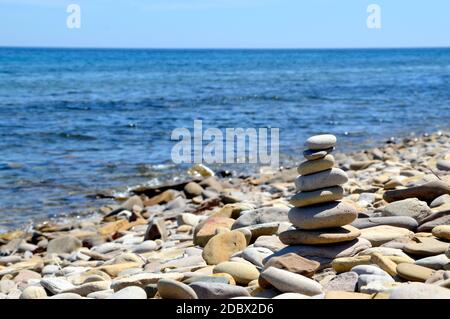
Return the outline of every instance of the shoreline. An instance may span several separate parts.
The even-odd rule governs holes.
[[[97,214],[84,218],[68,218],[65,223],[56,223],[51,220],[34,225],[25,231],[17,229],[0,235],[0,278],[12,281],[19,275],[27,278],[15,282],[14,288],[6,294],[0,294],[0,298],[19,298],[29,288],[40,291],[41,296],[64,295],[75,298],[99,298],[113,295],[128,287],[144,287],[148,298],[156,296],[147,290],[161,279],[171,279],[177,282],[189,282],[198,276],[219,277],[218,282],[230,284],[247,290],[251,296],[268,296],[268,289],[252,280],[245,283],[237,281],[232,270],[219,271],[222,275],[213,276],[214,267],[203,259],[205,244],[216,234],[227,233],[242,213],[250,210],[275,211],[270,220],[254,220],[244,233],[249,237],[247,244],[259,249],[254,257],[237,254],[229,260],[245,265],[249,263],[260,271],[260,255],[268,251],[277,252],[283,245],[274,239],[291,225],[283,219],[276,219],[290,207],[288,200],[295,192],[294,181],[298,174],[295,166],[275,172],[262,168],[260,173],[241,178],[233,176],[219,178],[205,174],[179,183],[157,187],[142,187],[134,189],[134,195],[115,204],[99,207]],[[345,199],[356,203],[359,212],[358,221],[374,217],[382,217],[385,207],[390,204],[385,200],[385,192],[404,189],[434,181],[450,185],[450,136],[450,132],[440,132],[419,137],[403,138],[399,143],[387,143],[379,147],[347,153],[335,153],[336,165],[348,174],[349,180],[345,187]],[[318,269],[313,278],[324,286],[339,274],[327,263]],[[444,200],[442,204],[431,208],[431,202],[425,203],[428,216],[445,217],[450,208],[450,202]],[[354,293],[371,296],[389,293],[394,287],[388,285]],[[431,228],[415,233],[414,238],[431,237]],[[205,234],[199,235],[199,226],[210,220],[211,226],[200,228]],[[400,249],[401,242],[393,242],[391,249]],[[92,276],[102,277],[92,282],[86,279]],[[60,288],[60,281],[54,282],[54,277],[65,281]],[[258,239],[269,241],[257,244]]]

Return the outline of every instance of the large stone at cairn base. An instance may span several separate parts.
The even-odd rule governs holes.
[[[371,243],[365,239],[360,237],[356,239],[348,242],[326,245],[327,246],[315,245],[296,245],[288,246],[265,258],[264,262],[267,262],[271,257],[280,256],[290,253],[295,253],[305,258],[316,261],[320,263],[320,269],[330,267],[333,259],[343,257],[351,257],[362,251],[371,247]]]

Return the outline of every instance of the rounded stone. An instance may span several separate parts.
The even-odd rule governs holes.
[[[333,168],[328,170],[308,175],[296,177],[295,184],[298,191],[311,191],[323,188],[331,187],[344,184],[348,181],[348,177],[346,173],[342,170],[338,168]]]
[[[281,269],[273,267],[269,267],[261,273],[261,277],[268,282],[277,289],[283,292],[290,292],[303,294],[308,296],[312,296],[320,294],[323,292],[322,286],[317,282],[307,277],[297,274]]]
[[[321,263],[316,262],[300,256],[294,253],[288,253],[284,255],[271,258],[264,264],[264,269],[271,267],[279,268],[284,269],[290,272],[299,274],[308,277],[312,277],[319,268]]]
[[[48,297],[44,288],[39,286],[27,286],[22,292],[20,299],[43,299]]]
[[[185,185],[184,190],[185,194],[189,197],[193,197],[201,195],[203,191],[203,188],[198,184],[194,182],[190,182]]]
[[[416,198],[410,198],[398,201],[389,204],[384,207],[383,212],[384,216],[407,216],[411,217],[415,219],[419,222],[428,216],[432,214],[432,212],[425,201],[421,201]]]
[[[69,254],[77,250],[82,247],[82,243],[78,238],[71,236],[65,236],[61,237],[50,240],[47,247],[47,253],[50,254],[54,253],[58,254],[62,254],[66,253]]]
[[[198,224],[194,230],[194,236],[193,238],[194,244],[204,247],[211,238],[216,235],[216,230],[219,228],[226,228],[230,229],[235,221],[234,219],[222,217],[211,217],[199,224]]]
[[[324,290],[325,292],[332,291],[340,291],[355,292],[358,281],[358,274],[354,272],[348,271],[350,272],[345,272],[338,275],[332,278],[328,283],[324,285]]]
[[[231,231],[229,232],[221,233],[211,238],[208,242],[204,248],[202,255],[207,264],[211,265],[215,265],[228,260],[235,253],[243,250],[247,247],[247,242],[245,237],[243,233],[238,231]]]
[[[397,272],[399,276],[407,280],[411,281],[424,282],[428,279],[434,274],[434,270],[433,270],[429,268],[413,264],[407,263],[401,263],[397,265]]]
[[[306,140],[305,145],[308,149],[315,150],[321,150],[336,146],[335,145],[337,140],[335,136],[331,134],[322,134],[320,135],[311,136]]]
[[[257,279],[259,276],[259,272],[257,268],[253,265],[249,263],[233,262],[223,262],[213,267],[213,273],[227,273],[233,277],[236,283],[246,285],[251,281]]]
[[[319,204],[306,207],[296,207],[291,209],[288,214],[290,222],[299,229],[305,229],[309,230],[327,228],[343,226],[351,223],[358,217],[358,211],[356,207],[344,201],[337,201],[324,204]]]
[[[369,265],[372,263],[371,260],[371,256],[355,256],[353,257],[345,257],[337,258],[333,260],[331,265],[332,267],[337,273],[346,272],[350,271],[353,267],[360,265]]]
[[[303,244],[312,245],[316,245],[336,243],[350,241],[358,237],[361,233],[359,230],[349,225],[337,228],[332,228],[320,230],[299,230],[301,229],[290,230],[283,232],[279,235],[280,239],[284,244],[289,245]]]
[[[147,295],[145,290],[140,287],[136,286],[130,286],[125,288],[124,288],[116,292],[110,296],[105,299],[147,299]]]
[[[361,237],[369,240],[374,247],[379,246],[390,241],[399,238],[406,237],[413,238],[414,233],[409,230],[405,228],[396,227],[387,225],[378,226],[362,229],[361,232]]]
[[[199,299],[225,299],[245,296],[246,297],[250,297],[249,292],[243,287],[232,285],[220,283],[204,282],[195,282],[189,285],[195,292]]]
[[[432,230],[432,234],[438,238],[450,241],[450,225],[441,225],[434,227]]]
[[[390,299],[450,299],[450,289],[445,288],[435,285],[413,282],[415,283],[406,283],[399,287],[393,290],[390,294]]]
[[[323,158],[334,150],[334,147],[329,148],[324,150],[315,150],[307,149],[303,151],[303,156],[308,160],[317,160]]]
[[[298,173],[301,175],[307,175],[322,171],[327,170],[332,168],[335,162],[333,155],[329,154],[326,155],[326,156],[320,159],[314,160],[308,160],[301,163],[297,168]]]
[[[183,283],[170,279],[160,279],[157,284],[157,288],[160,296],[166,299],[198,299],[197,295],[193,289],[187,285]]]
[[[336,186],[334,187],[324,188],[313,191],[305,192],[299,192],[290,198],[289,203],[296,207],[301,207],[308,206],[321,203],[325,203],[334,201],[342,199],[344,195],[344,189],[340,186]]]
[[[386,225],[404,228],[408,229],[413,231],[417,229],[418,223],[414,218],[407,216],[386,216],[384,217],[377,217],[359,218],[355,220],[351,225],[357,228],[361,229],[378,226],[382,225]]]

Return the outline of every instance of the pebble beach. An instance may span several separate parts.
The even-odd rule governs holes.
[[[376,148],[345,153],[339,152],[339,141],[332,135],[313,136],[306,140],[303,154],[298,154],[298,166],[276,171],[262,167],[258,174],[243,177],[233,176],[220,177],[207,167],[198,164],[189,170],[191,178],[175,184],[135,187],[128,198],[118,198],[115,204],[99,206],[95,214],[84,219],[73,219],[61,224],[51,221],[41,222],[30,227],[0,234],[0,299],[218,299],[241,298],[290,299],[450,299],[450,132],[439,132],[395,141],[390,140]]]

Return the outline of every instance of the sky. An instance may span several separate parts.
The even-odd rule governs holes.
[[[353,48],[392,47],[450,47],[450,1],[445,0],[240,0],[44,0],[0,0],[0,46],[78,47],[149,48]],[[80,8],[80,28],[67,28],[67,20],[70,14],[66,11],[69,4],[77,4]],[[370,4],[379,5],[381,28],[368,28],[367,21],[370,14],[367,9]]]

